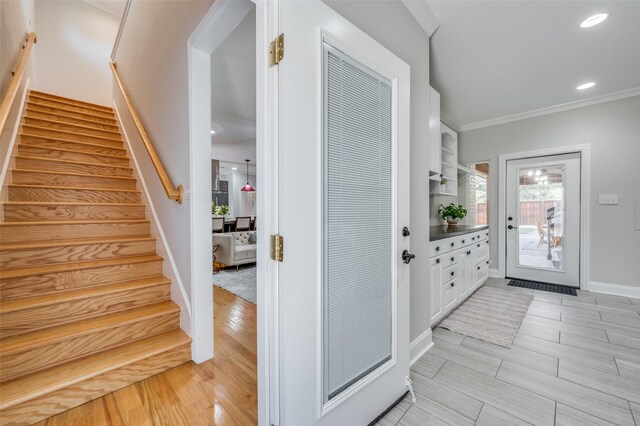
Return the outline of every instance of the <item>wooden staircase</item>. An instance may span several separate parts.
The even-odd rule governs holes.
[[[0,224],[0,424],[31,424],[190,360],[190,339],[179,327],[179,307],[171,301],[171,282],[163,276],[163,259],[156,254],[156,241],[150,234],[150,225],[120,132],[111,108],[32,91],[25,110],[8,192],[8,201],[3,202],[3,220]]]

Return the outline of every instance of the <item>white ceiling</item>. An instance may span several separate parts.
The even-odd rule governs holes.
[[[118,17],[122,17],[127,0],[82,0],[87,3],[92,5],[102,10]]]
[[[441,111],[455,127],[469,128],[478,123],[568,103],[580,101],[640,87],[640,1],[439,1],[428,1],[441,26],[431,38],[431,84],[441,95]],[[578,26],[584,19],[598,12],[609,12],[609,18],[599,25],[584,30]],[[587,81],[596,81],[596,86],[589,90],[577,91],[576,86]]]
[[[254,7],[236,28],[220,45],[212,54],[212,127],[216,132],[212,137],[212,157],[224,161],[241,162],[245,159],[249,159],[255,164],[256,111],[255,8]]]

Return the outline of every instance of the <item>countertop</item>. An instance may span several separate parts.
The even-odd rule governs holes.
[[[489,225],[459,225],[455,226],[442,225],[438,226],[430,226],[430,241],[435,241],[443,239],[462,235],[475,232],[489,228]]]

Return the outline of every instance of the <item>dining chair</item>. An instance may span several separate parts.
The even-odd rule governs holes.
[[[235,231],[246,231],[250,230],[251,224],[251,218],[249,217],[236,217],[235,227]]]
[[[224,218],[212,218],[212,232],[215,233],[220,233],[224,232]]]

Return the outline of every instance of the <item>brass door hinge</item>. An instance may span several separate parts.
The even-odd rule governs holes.
[[[270,66],[273,66],[279,64],[283,58],[284,54],[284,34],[280,34],[279,36],[270,43],[269,50],[270,62]]]
[[[283,236],[276,234],[271,236],[271,248],[270,255],[271,259],[279,262],[283,262],[283,253],[284,249],[283,244]]]

